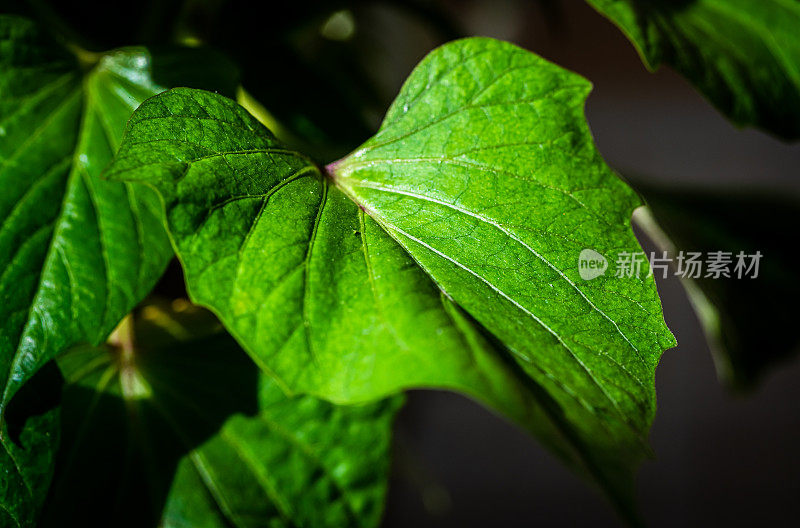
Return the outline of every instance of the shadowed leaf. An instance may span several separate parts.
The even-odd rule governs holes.
[[[113,344],[97,348],[81,347],[58,359],[67,381],[63,405],[64,431],[56,478],[44,512],[44,526],[186,527],[230,527],[307,526],[373,527],[378,525],[386,489],[392,420],[402,398],[355,407],[338,407],[310,397],[286,398],[272,379],[263,374],[208,313],[184,306],[179,313],[156,305],[146,305],[135,323],[127,321],[112,338]],[[82,498],[92,496],[91,505]]]
[[[797,0],[587,0],[591,5],[617,25],[632,42],[649,69],[653,70],[663,63],[670,65],[690,80],[709,100],[736,124],[757,126],[790,141],[800,138],[800,5]]]

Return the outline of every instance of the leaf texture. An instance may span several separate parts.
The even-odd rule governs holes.
[[[652,279],[603,277],[589,283],[578,278],[578,254],[586,247],[608,254],[639,249],[630,229],[630,215],[639,200],[604,164],[594,148],[581,109],[590,85],[584,80],[508,43],[479,38],[457,41],[432,52],[412,73],[375,138],[322,173],[309,158],[285,148],[238,104],[213,94],[177,88],[146,101],[133,115],[108,178],[150,183],[163,195],[170,236],[182,262],[192,299],[214,310],[254,359],[289,391],[309,393],[340,403],[366,401],[412,387],[446,388],[469,394],[522,424],[571,465],[594,476],[623,510],[630,511],[633,471],[648,451],[646,436],[655,408],[653,373],[661,351],[673,345]]]

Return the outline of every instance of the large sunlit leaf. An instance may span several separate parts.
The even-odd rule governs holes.
[[[42,527],[86,526],[86,519],[102,520],[91,525],[144,528],[159,526],[166,528],[201,527],[377,527],[386,491],[392,421],[401,399],[343,408],[308,396],[288,399],[271,379],[262,373],[207,312],[199,312],[184,301],[178,313],[158,305],[146,305],[134,320],[127,319],[106,346],[77,348],[58,359],[67,382],[62,406],[63,436],[53,488],[45,506]]]
[[[797,0],[586,0],[617,25],[633,43],[648,68],[655,69],[662,63],[672,66],[696,85],[698,89],[735,123],[761,127],[785,139],[800,139],[800,4]]]
[[[647,433],[655,411],[654,370],[661,352],[675,343],[664,323],[653,279],[604,276],[584,282],[578,273],[578,255],[588,247],[608,256],[640,249],[630,229],[630,216],[639,199],[606,166],[595,149],[581,110],[590,85],[583,79],[510,44],[479,38],[456,41],[433,52],[414,70],[375,138],[323,173],[307,157],[284,148],[258,122],[232,101],[203,91],[176,89],[146,101],[133,115],[108,178],[151,183],[163,196],[170,234],[184,267],[192,299],[213,309],[254,358],[289,391],[310,393],[339,402],[365,401],[411,387],[442,387],[469,394],[516,420],[576,468],[592,474],[622,508],[629,508],[634,469],[648,452]]]
[[[158,196],[149,189],[99,179],[99,173],[110,160],[119,143],[128,117],[141,101],[161,90],[149,80],[149,55],[143,50],[124,50],[103,55],[86,75],[73,57],[42,35],[32,23],[22,18],[0,16],[0,231],[0,444],[0,470],[3,476],[0,488],[0,526],[29,526],[44,495],[52,468],[52,454],[57,438],[57,410],[40,408],[34,413],[13,413],[8,409],[31,406],[30,402],[16,402],[11,399],[42,366],[67,347],[78,342],[101,342],[123,316],[149,291],[161,273],[171,253],[162,223]],[[38,388],[26,396],[37,400]]]

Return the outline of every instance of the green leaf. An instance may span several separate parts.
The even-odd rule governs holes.
[[[666,63],[688,78],[713,104],[736,124],[757,126],[788,140],[800,139],[800,1],[790,0],[587,0],[595,9],[615,23],[632,42],[649,69],[654,70],[662,63]]]
[[[92,497],[91,517],[119,526],[212,527],[316,526],[375,527],[379,522],[386,490],[392,422],[402,397],[355,407],[338,407],[308,396],[288,399],[226,334],[196,336],[191,328],[200,328],[207,334],[220,327],[210,314],[181,306],[178,313],[157,305],[147,305],[133,324],[121,327],[114,344],[99,348],[79,347],[58,359],[67,381],[63,405],[63,443],[53,488],[45,509],[43,526],[78,526],[86,523],[85,497]]]
[[[0,492],[0,519],[3,526],[29,526],[46,491],[57,437],[57,411],[51,408],[35,415],[15,417],[9,411],[14,395],[42,366],[67,347],[78,342],[101,342],[120,319],[151,289],[172,254],[163,227],[158,196],[149,189],[99,179],[99,173],[111,159],[124,131],[124,124],[139,102],[161,90],[149,80],[149,55],[142,50],[124,50],[104,55],[85,76],[76,61],[25,19],[6,16],[0,18],[0,162],[0,350],[0,444],[0,467],[4,475]]]
[[[800,314],[796,306],[774,302],[779,298],[794,298],[800,295],[800,284],[795,280],[797,263],[800,259],[800,247],[787,239],[785,233],[774,226],[793,226],[800,213],[800,199],[796,196],[782,195],[756,190],[730,192],[708,189],[672,189],[636,182],[636,188],[646,199],[650,213],[642,215],[639,223],[654,240],[675,257],[678,251],[699,252],[704,255],[718,251],[730,252],[734,263],[738,254],[750,255],[761,254],[757,277],[731,277],[683,279],[690,298],[704,327],[721,381],[736,390],[752,388],[770,368],[795,356],[800,349],[800,337],[794,328]]]
[[[661,351],[675,343],[664,323],[653,279],[579,278],[578,257],[584,247],[607,254],[640,249],[630,229],[630,213],[639,203],[636,195],[607,168],[595,150],[581,110],[590,85],[583,79],[508,43],[479,38],[453,42],[431,53],[412,73],[377,135],[352,155],[328,168],[324,176],[308,158],[285,148],[239,105],[214,94],[178,88],[148,100],[134,113],[108,177],[153,184],[164,200],[170,236],[185,270],[191,297],[212,308],[258,363],[290,391],[310,393],[337,402],[366,401],[412,387],[435,387],[460,391],[486,403],[523,425],[575,468],[595,476],[622,509],[630,510],[633,471],[648,451],[646,436],[655,408],[653,373]]]

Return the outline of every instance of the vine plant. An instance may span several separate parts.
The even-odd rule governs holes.
[[[605,255],[642,251],[631,229],[631,215],[643,200],[602,161],[582,113],[590,82],[512,44],[479,36],[452,41],[430,52],[410,74],[375,134],[350,154],[332,163],[301,150],[288,134],[280,140],[262,123],[265,113],[240,89],[237,103],[235,67],[209,48],[124,48],[88,53],[25,16],[0,16],[0,463],[0,526],[378,526],[386,490],[392,420],[409,388],[438,388],[465,394],[520,425],[571,468],[598,484],[625,520],[638,522],[633,499],[634,471],[650,453],[647,436],[655,411],[654,373],[662,352],[674,346],[652,276],[581,278],[576,259],[586,247]],[[651,68],[664,61],[680,71],[737,124],[760,126],[788,140],[800,135],[800,4],[792,0],[698,0],[677,3],[630,0],[589,0],[594,7],[619,25]],[[176,255],[190,301],[155,287]],[[724,320],[724,306],[693,286],[693,294]],[[88,522],[84,496],[106,497],[95,502]],[[271,118],[266,122],[281,135],[282,127]]]

